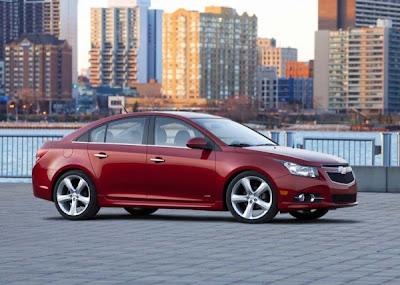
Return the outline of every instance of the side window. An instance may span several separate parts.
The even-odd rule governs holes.
[[[131,118],[114,121],[109,123],[108,126],[106,136],[106,143],[134,144],[142,144],[143,140],[143,136],[145,127],[146,118],[142,117],[136,118]]]
[[[106,124],[103,125],[92,130],[91,131],[89,136],[90,138],[90,142],[104,143],[105,139],[105,136]]]
[[[190,125],[180,120],[172,118],[164,117],[157,117],[155,121],[155,132],[154,136],[155,140],[155,145],[168,146],[185,147],[187,142],[192,138],[197,137],[204,137],[204,135],[196,129]]]
[[[89,132],[85,132],[85,133],[76,139],[74,140],[77,142],[88,142],[89,140]]]

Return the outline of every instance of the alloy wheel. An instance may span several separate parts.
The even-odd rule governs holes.
[[[82,177],[78,175],[69,175],[62,180],[59,184],[56,193],[56,199],[59,207],[66,215],[71,216],[78,216],[82,214],[87,208],[90,202],[90,189],[88,184],[86,180]]]
[[[231,195],[231,203],[234,210],[238,215],[244,219],[249,220],[256,220],[261,218],[268,213],[273,203],[273,197],[272,190],[267,182],[263,179],[259,177],[255,176],[247,176],[237,181],[232,190]]]

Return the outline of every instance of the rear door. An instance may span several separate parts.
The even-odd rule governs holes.
[[[183,121],[172,117],[157,116],[153,118],[151,138],[147,152],[148,173],[151,177],[148,182],[148,199],[161,202],[194,203],[206,203],[213,202],[215,198],[216,181],[215,164],[215,151],[211,150],[191,149],[186,146],[188,140],[195,137],[205,137],[201,132],[189,124]]]
[[[132,118],[121,119],[110,122],[91,131],[89,137],[88,152],[91,163],[98,181],[98,187],[101,188],[103,196],[110,200],[116,199],[121,200],[138,200],[146,198],[145,178],[146,172],[146,143],[149,121],[148,117],[130,117]]]

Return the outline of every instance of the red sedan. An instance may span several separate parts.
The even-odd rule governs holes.
[[[299,219],[316,219],[326,214],[328,210],[357,205],[357,185],[352,169],[342,158],[304,150],[282,147],[256,131],[226,118],[190,112],[149,112],[114,116],[94,122],[76,131],[59,141],[46,142],[37,153],[37,160],[33,170],[33,190],[36,197],[52,201],[61,215],[69,220],[89,219],[94,217],[101,207],[123,207],[132,215],[148,215],[160,208],[212,210],[220,211],[229,210],[238,221],[249,223],[267,222],[272,220],[278,212],[290,214]]]

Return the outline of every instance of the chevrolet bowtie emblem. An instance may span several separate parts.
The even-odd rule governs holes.
[[[346,173],[346,167],[340,166],[339,168],[338,166],[338,170],[341,174],[345,175]]]

